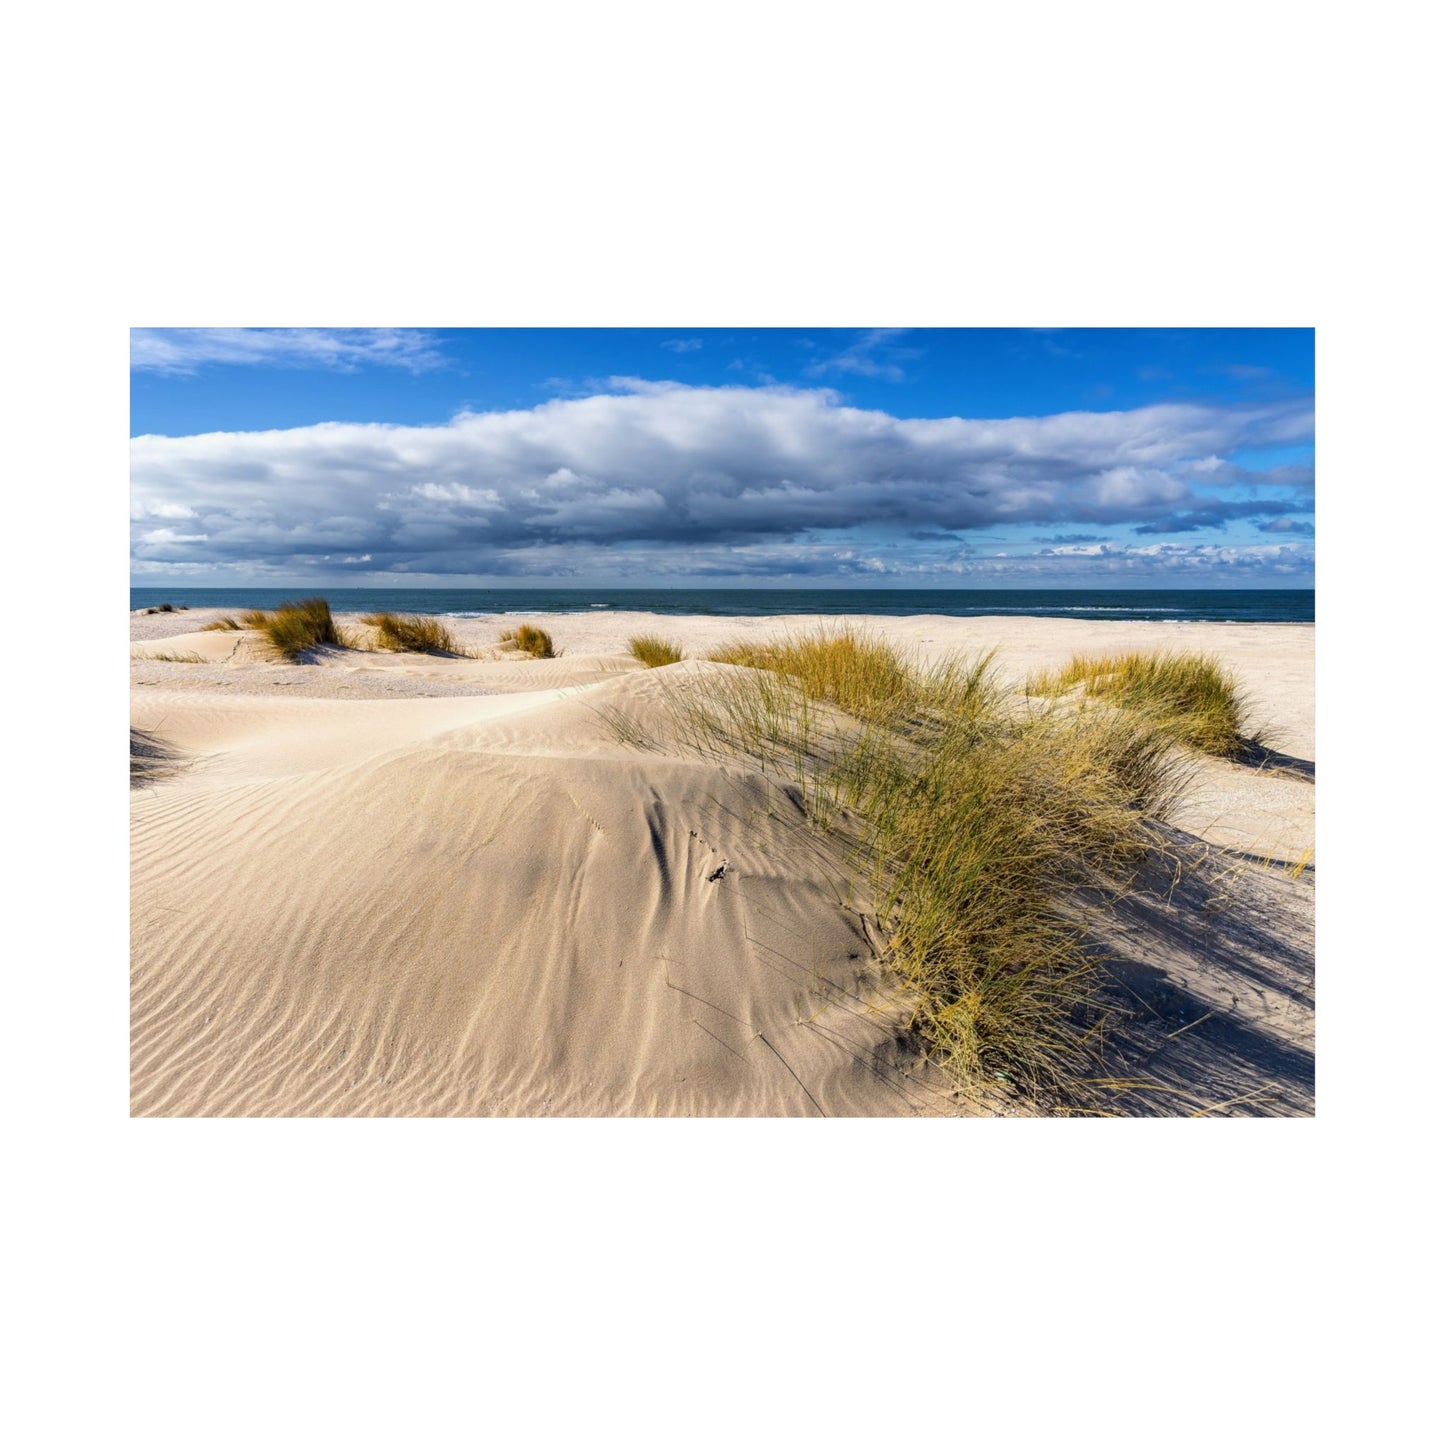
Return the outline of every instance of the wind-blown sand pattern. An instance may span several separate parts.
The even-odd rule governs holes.
[[[839,845],[807,826],[789,792],[740,766],[626,745],[606,717],[613,712],[646,737],[662,736],[662,687],[718,665],[696,661],[648,672],[626,653],[629,635],[660,631],[695,657],[717,642],[801,629],[823,618],[543,617],[564,655],[554,660],[443,658],[333,650],[300,667],[268,662],[247,634],[200,631],[218,612],[133,615],[133,725],[163,742],[170,760],[133,793],[132,1109],[136,1115],[890,1115],[1028,1112],[1018,1099],[967,1094],[923,1058],[907,1027],[910,1003],[878,962],[880,940]],[[1120,1113],[1307,1113],[1313,1110],[1313,627],[918,617],[853,619],[929,659],[999,645],[1002,673],[1015,679],[1086,650],[1181,647],[1212,651],[1236,671],[1273,736],[1265,766],[1204,761],[1176,824],[1180,846],[1209,853],[1197,878],[1124,909],[1106,925],[1133,1017],[1116,1042]],[[463,644],[486,651],[515,617],[450,622]]]

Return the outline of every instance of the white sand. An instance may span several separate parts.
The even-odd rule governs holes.
[[[695,654],[724,639],[803,628],[823,619],[682,618],[612,613],[541,618],[565,653],[554,661],[436,659],[336,651],[314,666],[264,662],[241,634],[200,631],[218,612],[133,615],[133,721],[181,754],[173,773],[133,793],[133,1111],[138,1114],[912,1114],[1013,1107],[1002,1101],[962,1103],[943,1077],[919,1061],[903,1029],[907,1004],[883,975],[843,858],[801,820],[791,799],[740,768],[623,746],[600,713],[619,708],[645,732],[659,733],[658,689],[678,671],[646,672],[625,653],[628,635],[655,630]],[[921,617],[854,619],[929,657],[998,646],[1003,673],[1016,678],[1077,652],[1139,646],[1205,648],[1236,669],[1288,766],[1283,771],[1204,763],[1179,822],[1191,835],[1237,853],[1295,861],[1312,845],[1313,632],[1312,626],[1130,623]],[[1301,1059],[1312,1052],[1311,982],[1303,977],[1311,897],[1256,869],[1254,904],[1288,920],[1289,969],[1268,978],[1272,945],[1259,930],[1243,947],[1177,937],[1150,967],[1191,999],[1232,998],[1230,968],[1253,971],[1248,1028],[1293,1060],[1280,1113],[1307,1109]],[[518,617],[452,623],[462,642],[484,648]],[[156,662],[155,651],[200,655],[204,662]],[[1214,1099],[1207,1078],[1188,1085]]]

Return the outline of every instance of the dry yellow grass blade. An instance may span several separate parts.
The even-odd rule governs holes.
[[[1052,697],[1080,687],[1085,697],[1099,699],[1145,715],[1157,725],[1170,731],[1178,740],[1212,755],[1233,759],[1243,758],[1259,737],[1247,738],[1243,732],[1245,704],[1235,679],[1214,657],[1202,653],[1132,652],[1090,658],[1078,654],[1060,670],[1037,675],[1029,680],[1029,692]]]
[[[662,667],[681,661],[683,656],[681,647],[673,642],[653,634],[642,634],[629,639],[629,649],[632,656],[650,668]]]
[[[502,632],[500,636],[501,643],[505,646],[516,649],[540,659],[549,659],[557,656],[551,636],[545,629],[524,624],[515,629]]]
[[[376,645],[383,650],[454,656],[461,655],[463,651],[452,632],[438,618],[412,614],[403,615],[387,612],[379,612],[365,615],[360,619],[363,624],[375,628],[377,634]]]
[[[1104,976],[1087,947],[1087,932],[1068,900],[1081,889],[1127,890],[1133,871],[1156,846],[1150,820],[1167,810],[1177,790],[1180,765],[1170,735],[1150,720],[1118,712],[1023,708],[995,681],[989,656],[924,670],[882,640],[844,628],[717,648],[709,657],[739,670],[685,678],[668,690],[673,739],[704,756],[743,760],[782,783],[813,826],[852,840],[860,891],[868,893],[885,935],[884,956],[912,1002],[913,1021],[932,1059],[968,1086],[987,1088],[1002,1082],[1043,1104],[1085,1103],[1098,1092],[1085,1083],[1103,1026],[1078,1022],[1096,1013]]]

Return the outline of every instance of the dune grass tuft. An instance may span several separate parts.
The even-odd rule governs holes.
[[[177,651],[169,650],[150,654],[147,660],[177,663],[190,663],[195,664],[204,663],[208,660],[194,651]]]
[[[743,642],[716,647],[707,656],[712,661],[768,670],[795,678],[809,699],[830,702],[857,716],[875,716],[891,713],[906,705],[914,682],[902,657],[883,640],[847,627],[788,637],[768,643]]]
[[[1006,1085],[1047,1106],[1085,1097],[1105,976],[1089,943],[1086,900],[1125,893],[1136,870],[1159,845],[1155,821],[1166,816],[1182,785],[1184,764],[1170,734],[1146,717],[1114,710],[1084,710],[1027,701],[998,683],[991,655],[924,668],[879,639],[844,631],[718,648],[710,656],[751,670],[681,679],[668,692],[673,739],[704,755],[746,760],[767,774],[785,779],[813,823],[853,841],[858,881],[866,887],[887,943],[885,959],[913,999],[913,1023],[931,1058],[969,1087]]]
[[[233,617],[227,616],[215,620],[202,627],[200,631],[237,631],[242,630],[242,623]]]
[[[377,629],[377,645],[384,650],[401,651],[454,656],[462,655],[463,651],[452,632],[438,618],[413,614],[401,615],[387,612],[363,615],[361,622]]]
[[[501,643],[505,646],[519,650],[539,659],[549,659],[557,657],[551,635],[542,628],[524,624],[515,629],[502,632],[500,638]]]
[[[707,655],[710,661],[765,670],[793,680],[810,701],[831,703],[855,717],[874,723],[904,726],[940,713],[955,718],[980,712],[997,702],[998,688],[991,675],[992,654],[973,660],[952,659],[931,667],[918,666],[881,637],[847,627],[825,628],[764,643],[744,642],[715,647]]]
[[[324,645],[339,646],[344,645],[331,613],[328,601],[322,597],[312,597],[293,602],[284,602],[271,612],[253,611],[243,613],[240,620],[243,626],[259,629],[273,654],[288,661],[295,662],[311,649]]]
[[[631,637],[628,644],[631,655],[649,668],[662,667],[681,661],[683,654],[681,647],[673,642],[653,634],[644,634]]]
[[[1253,739],[1244,734],[1245,705],[1236,679],[1213,657],[1202,653],[1132,652],[1092,658],[1077,654],[1064,668],[1030,679],[1029,690],[1040,695],[1059,695],[1082,685],[1083,696],[1106,701],[1144,716],[1181,742],[1214,756],[1237,760],[1248,753]]]
[[[1039,1100],[1068,1096],[1071,1085],[1086,1073],[1087,1041],[1078,1025],[1097,1004],[1101,977],[1087,949],[1087,930],[1066,902],[1074,890],[1124,885],[1129,867],[1141,861],[1149,844],[1143,815],[1111,766],[1110,753],[1130,740],[1080,727],[1070,735],[1045,724],[980,740],[947,738],[914,767],[875,768],[856,798],[870,824],[875,895],[889,938],[888,960],[916,995],[916,1023],[936,1061],[972,1084],[1000,1080]]]

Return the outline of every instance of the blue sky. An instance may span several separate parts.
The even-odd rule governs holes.
[[[558,330],[138,330],[132,332],[132,572],[137,583],[398,585],[1313,586],[1313,332],[1308,330]]]

